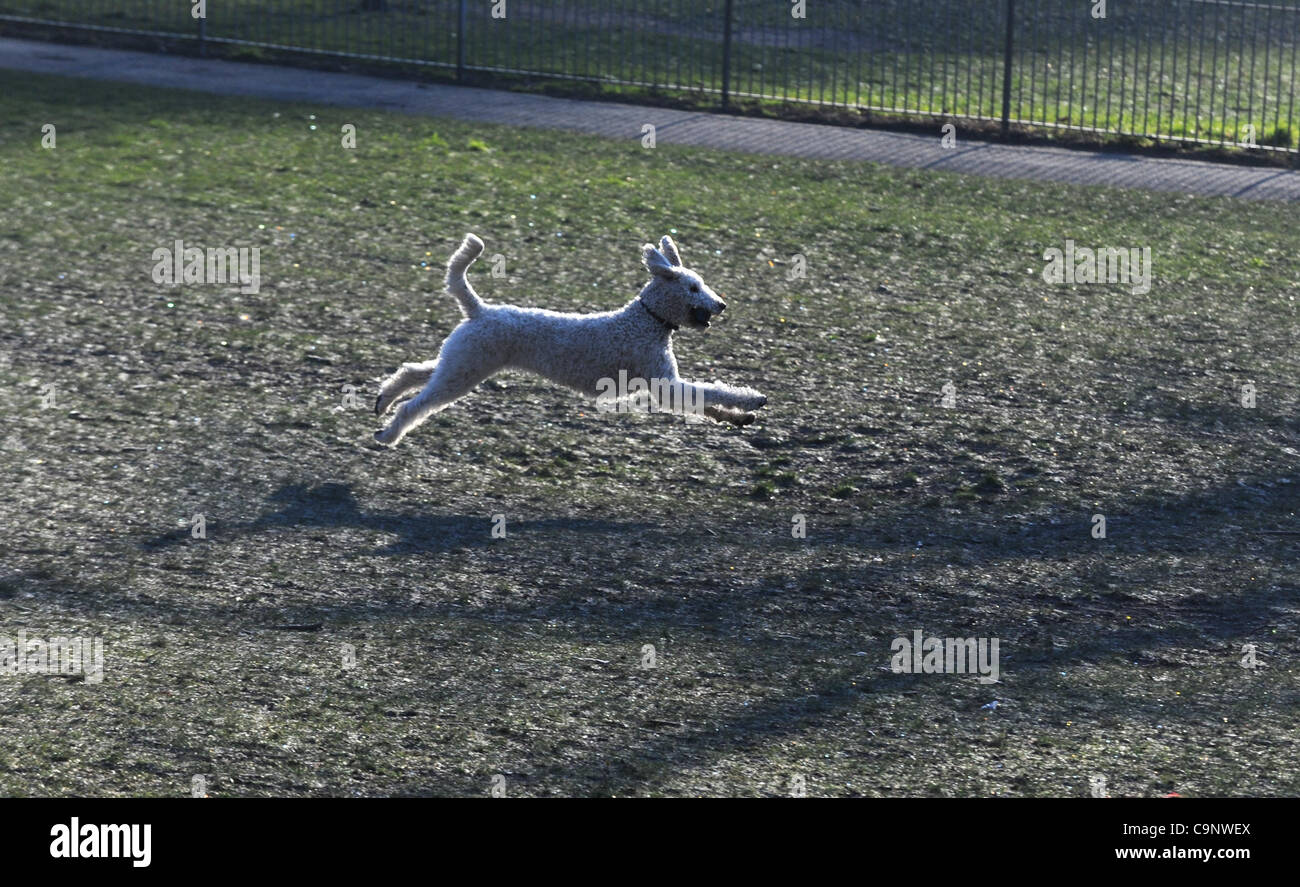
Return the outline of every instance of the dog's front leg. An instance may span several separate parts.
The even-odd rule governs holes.
[[[749,425],[757,419],[752,411],[763,407],[766,403],[766,397],[754,389],[731,386],[718,382],[709,383],[675,380],[674,385],[680,387],[680,404],[683,411],[704,416],[720,422],[727,422],[737,425]]]
[[[732,386],[716,381],[711,383],[682,381],[685,403],[697,405],[707,413],[710,408],[720,408],[727,411],[747,412],[762,408],[767,402],[766,396],[751,388]]]

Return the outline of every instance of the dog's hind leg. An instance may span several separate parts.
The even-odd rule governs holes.
[[[373,436],[382,444],[394,446],[412,429],[423,422],[433,413],[444,408],[467,393],[490,375],[498,367],[486,365],[480,361],[453,361],[444,359],[438,365],[431,378],[419,394],[401,404],[388,425]]]
[[[403,364],[395,373],[382,383],[375,405],[376,415],[383,416],[395,401],[408,392],[422,388],[434,374],[437,363],[437,359],[425,362]]]

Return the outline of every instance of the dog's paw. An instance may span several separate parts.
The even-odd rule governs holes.
[[[388,429],[381,429],[373,433],[373,439],[379,444],[387,448],[395,447],[396,441],[396,435],[388,433]]]
[[[718,423],[728,423],[737,426],[745,426],[753,423],[757,417],[754,413],[737,409],[712,408],[704,414]]]

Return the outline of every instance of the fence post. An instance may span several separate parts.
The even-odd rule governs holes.
[[[724,9],[724,22],[722,72],[722,96],[721,101],[723,109],[728,108],[730,93],[730,63],[732,36],[732,20],[733,0],[725,0]]]
[[[1006,27],[1004,49],[1004,65],[1002,99],[1001,129],[1004,136],[1008,133],[1009,129],[1011,89],[1011,72],[1013,45],[1014,13],[1014,0],[1007,0],[1006,7]]]
[[[465,73],[465,45],[467,21],[467,6],[468,0],[459,0],[457,39],[457,80],[463,80]]]

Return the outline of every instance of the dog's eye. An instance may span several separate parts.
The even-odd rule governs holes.
[[[699,286],[697,285],[693,285],[690,287],[690,291],[694,293],[699,292]]]

